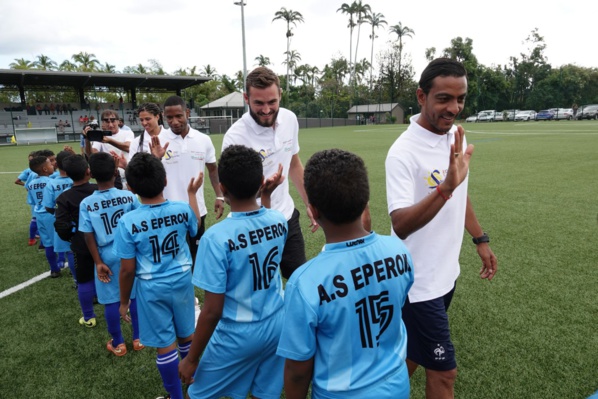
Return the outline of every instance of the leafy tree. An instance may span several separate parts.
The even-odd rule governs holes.
[[[287,53],[286,66],[286,91],[289,92],[289,85],[290,63],[289,59],[290,53],[290,46],[291,38],[293,35],[291,25],[296,26],[298,22],[304,22],[302,14],[296,11],[288,10],[284,7],[282,7],[281,10],[277,11],[272,21],[273,22],[277,20],[282,20],[286,22],[287,26],[286,39],[287,37],[287,48],[286,55]]]
[[[59,66],[58,69],[61,71],[72,72],[77,71],[77,65],[68,60],[64,60]]]
[[[155,75],[168,75],[164,70],[160,62],[155,59],[149,59],[148,61],[150,64],[149,73]]]

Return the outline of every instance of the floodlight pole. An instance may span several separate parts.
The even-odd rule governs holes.
[[[243,86],[242,91],[245,92],[247,72],[246,59],[246,48],[245,35],[244,12],[244,7],[246,4],[243,0],[238,2],[234,2],[235,5],[239,5],[241,8],[242,35],[243,60]],[[244,112],[248,112],[248,105],[244,101]]]

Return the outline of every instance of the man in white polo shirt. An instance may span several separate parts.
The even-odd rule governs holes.
[[[459,259],[464,227],[471,234],[482,262],[480,278],[491,280],[497,271],[497,260],[489,246],[489,239],[480,226],[467,193],[469,162],[473,152],[473,145],[467,146],[462,126],[454,126],[455,117],[462,111],[467,93],[466,72],[462,64],[454,60],[440,58],[431,62],[422,73],[417,92],[421,113],[412,117],[408,128],[395,142],[390,149],[386,161],[386,180],[388,209],[392,222],[392,233],[403,239],[412,256],[414,267],[414,281],[403,309],[403,318],[408,332],[407,363],[410,377],[420,364],[426,369],[426,398],[453,398],[456,373],[456,362],[450,334],[447,312],[454,292],[457,278],[460,272]]]
[[[163,129],[159,135],[152,137],[152,154],[160,158],[165,168],[167,176],[167,184],[164,190],[164,197],[169,200],[174,200],[188,202],[187,188],[191,179],[196,177],[207,168],[210,181],[216,196],[214,207],[216,219],[220,218],[224,209],[224,198],[219,187],[219,182],[215,151],[213,144],[210,137],[190,127],[188,120],[190,113],[184,100],[178,96],[171,96],[164,102],[164,117],[170,129]],[[200,237],[205,230],[205,219],[207,210],[204,199],[203,182],[196,195],[201,218],[201,223],[197,237],[189,237],[189,245],[194,261]]]
[[[289,231],[280,266],[284,277],[288,279],[294,270],[306,262],[305,247],[299,221],[299,213],[289,192],[288,178],[290,178],[307,207],[307,198],[303,183],[303,166],[299,157],[298,122],[295,113],[280,107],[281,90],[278,76],[267,67],[258,67],[247,76],[244,98],[250,110],[229,128],[223,139],[222,150],[231,145],[243,145],[253,149],[259,153],[262,159],[264,177],[269,177],[277,172],[280,164],[283,168],[284,181],[274,191],[271,196],[271,208],[282,212],[287,219]],[[316,230],[318,226],[308,208],[307,212],[312,230]]]

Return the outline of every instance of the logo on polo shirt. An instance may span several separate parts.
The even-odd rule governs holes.
[[[263,162],[268,158],[274,154],[271,151],[271,149],[260,149],[258,152]]]
[[[442,172],[437,169],[436,169],[432,171],[431,171],[428,176],[424,177],[428,186],[429,189],[434,189],[443,182],[447,172],[447,170],[443,170]]]
[[[173,154],[172,150],[167,150],[164,156],[163,155],[163,159],[168,160],[170,160],[171,159]]]

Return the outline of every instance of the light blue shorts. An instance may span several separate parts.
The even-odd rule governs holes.
[[[71,251],[70,246],[70,242],[62,240],[54,230],[53,242],[54,250],[54,251],[58,253],[59,252],[69,252]]]
[[[98,301],[99,303],[104,305],[117,302],[120,302],[120,294],[119,275],[121,266],[120,259],[114,255],[112,249],[113,245],[111,244],[98,248],[101,259],[111,270],[113,274],[110,277],[111,282],[105,283],[98,280],[97,269],[94,265],[94,270],[95,284]],[[135,292],[137,279],[135,279],[130,298],[135,300]]]
[[[44,247],[53,247],[54,243],[54,237],[55,231],[54,226],[55,216],[49,213],[35,213],[39,233],[41,242]]]
[[[148,280],[136,278],[136,294],[139,320],[140,340],[146,346],[160,348],[165,348],[176,342],[177,338],[185,338],[191,336],[195,329],[195,301],[194,290],[191,280],[191,270],[166,277]]]
[[[188,393],[191,399],[230,397],[234,399],[245,399],[250,391],[254,397],[262,399],[279,399],[282,391],[285,358],[275,355],[282,327],[284,312],[282,306],[279,311],[267,319],[259,322],[249,323],[240,323],[220,320],[201,358],[196,372],[194,376],[195,382],[189,386]]]

